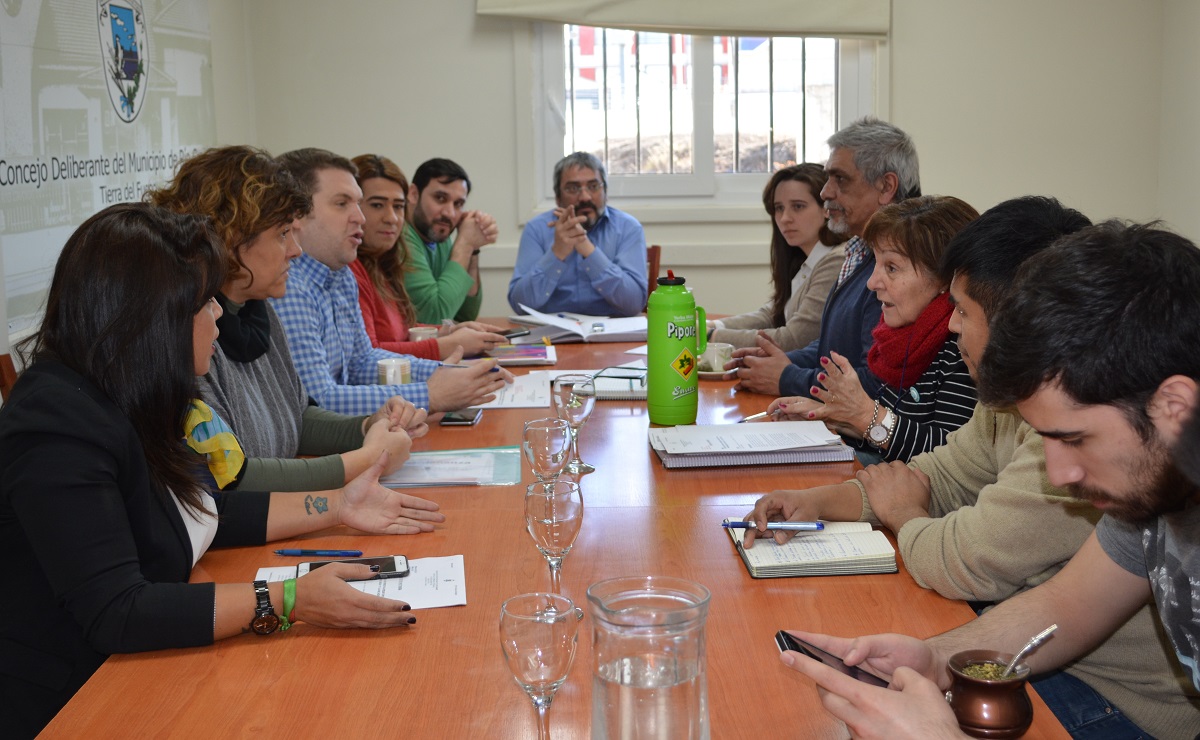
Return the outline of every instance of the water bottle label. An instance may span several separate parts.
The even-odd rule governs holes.
[[[695,373],[696,361],[694,354],[685,347],[672,363],[672,368],[686,381]]]
[[[696,324],[693,316],[690,323],[682,325],[678,325],[673,322],[668,322],[667,327],[667,337],[670,339],[683,339],[696,336]]]

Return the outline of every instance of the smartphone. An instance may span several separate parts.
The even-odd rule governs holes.
[[[386,556],[382,557],[372,557],[337,560],[302,562],[297,565],[297,577],[303,576],[311,571],[331,563],[348,563],[374,565],[380,565],[379,572],[369,577],[361,580],[373,580],[403,577],[409,575],[409,566],[406,556]]]
[[[817,647],[799,639],[784,630],[779,630],[774,637],[780,652],[791,650],[796,651],[835,669],[844,674],[868,684],[885,688],[889,685],[887,681],[856,666],[848,666],[839,658]]]
[[[455,411],[446,412],[440,422],[440,425],[457,426],[467,426],[476,424],[480,421],[483,410],[480,408],[468,408]]]
[[[528,328],[516,328],[509,330],[498,332],[503,336],[508,339],[529,335],[532,331]]]

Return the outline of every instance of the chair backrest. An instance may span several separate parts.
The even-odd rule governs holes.
[[[648,294],[653,293],[657,285],[657,278],[659,278],[661,258],[661,245],[652,245],[647,247],[647,264]]]
[[[0,400],[7,400],[16,381],[17,375],[13,361],[10,354],[0,354]]]

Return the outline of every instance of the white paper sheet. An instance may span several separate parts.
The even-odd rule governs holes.
[[[349,582],[351,586],[365,593],[407,602],[413,610],[463,605],[467,604],[464,559],[462,555],[422,558],[409,561],[410,574],[404,577],[367,581]],[[254,580],[281,581],[296,577],[296,566],[260,567]]]
[[[497,393],[497,398],[490,402],[480,405],[480,408],[548,408],[551,403],[548,371],[533,371],[525,375],[516,376],[514,382],[504,385]]]

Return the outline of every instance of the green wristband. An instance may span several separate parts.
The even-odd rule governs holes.
[[[282,613],[280,617],[280,630],[285,631],[292,625],[291,616],[295,606],[296,588],[296,579],[286,579],[283,584],[283,600]]]

